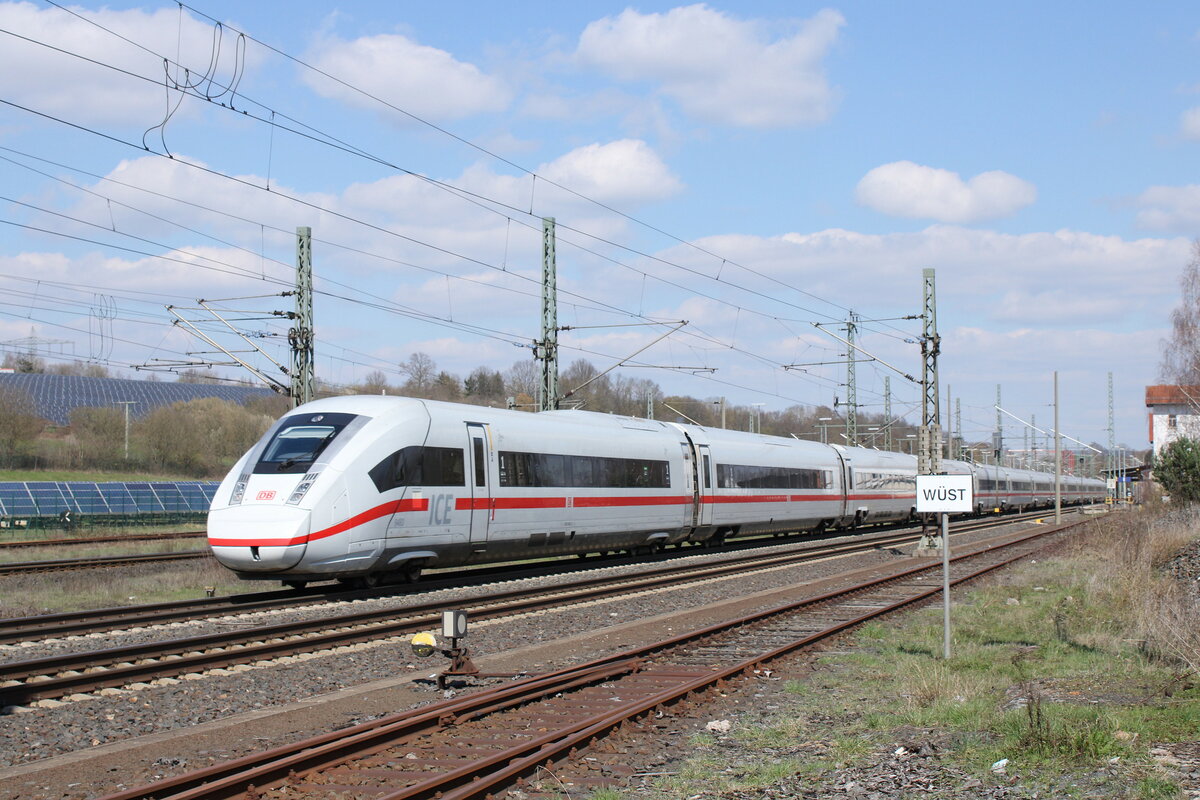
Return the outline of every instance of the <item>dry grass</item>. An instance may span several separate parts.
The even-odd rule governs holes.
[[[279,587],[277,583],[241,582],[211,558],[116,568],[6,576],[0,579],[0,617],[13,617],[80,609],[102,608],[203,597],[207,587],[214,587],[216,595],[221,595]]]
[[[1167,511],[1157,507],[1113,513],[1099,526],[1096,534],[1078,545],[1081,551],[1090,550],[1089,564],[1092,568],[1088,589],[1107,604],[1114,620],[1120,621],[1114,634],[1140,643],[1147,653],[1175,664],[1184,671],[1200,675],[1200,606],[1193,589],[1164,570],[1164,565],[1188,549],[1200,535],[1200,509],[1190,507]]]

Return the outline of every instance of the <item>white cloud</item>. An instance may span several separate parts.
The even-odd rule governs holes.
[[[712,122],[747,127],[770,128],[819,123],[829,119],[835,104],[835,92],[828,84],[822,63],[846,21],[838,12],[826,9],[805,21],[791,35],[778,35],[765,21],[742,21],[702,4],[674,8],[666,13],[643,14],[633,9],[590,23],[580,36],[576,57],[580,63],[601,69],[619,79],[632,82],[653,81],[687,113]]]
[[[458,60],[446,51],[420,44],[400,34],[380,34],[348,41],[333,37],[322,39],[308,58],[314,66],[365,92],[417,116],[435,120],[449,120],[506,109],[511,99],[511,91],[501,79],[484,73],[475,65]],[[362,93],[327,78],[305,71],[301,77],[319,94],[352,105],[382,112],[384,107]]]
[[[7,99],[33,109],[81,123],[128,123],[147,128],[161,121],[167,109],[164,88],[163,55],[175,60],[178,46],[181,62],[192,70],[191,80],[196,83],[206,71],[214,46],[213,26],[166,7],[151,13],[136,9],[120,11],[103,8],[94,11],[72,8],[82,19],[58,8],[40,8],[29,2],[0,3],[0,27],[27,39],[7,36],[0,50],[0,93]],[[221,59],[214,77],[213,95],[220,91],[218,84],[228,84],[233,79],[235,54],[228,31],[222,31]],[[245,69],[253,69],[260,60],[253,47],[243,53]],[[118,38],[114,33],[147,47],[150,53]],[[120,74],[119,69],[147,77],[148,81]],[[184,102],[180,113],[188,113],[190,106]]]
[[[874,168],[860,180],[855,193],[859,203],[889,215],[910,218],[927,218],[945,222],[965,223],[1008,216],[1036,201],[1037,191],[1033,184],[1002,171],[986,171],[964,182],[958,173],[900,160]]]
[[[1136,217],[1137,224],[1145,229],[1178,232],[1196,236],[1200,231],[1200,185],[1193,184],[1184,186],[1153,186],[1144,191],[1137,199],[1137,205],[1141,208]]]
[[[656,153],[644,141],[625,139],[603,144],[595,143],[577,148],[537,169],[538,174],[593,199],[606,203],[634,203],[665,198],[678,192],[683,186]]]
[[[1181,133],[1185,138],[1193,140],[1200,140],[1200,107],[1196,107],[1188,110],[1183,113],[1181,117]]]
[[[1016,235],[947,225],[936,225],[917,232],[873,235],[839,229],[765,237],[732,234],[699,239],[697,245],[816,295],[875,306],[896,297],[911,297],[913,306],[919,305],[921,269],[936,268],[939,298],[954,296],[953,312],[1011,324],[1069,324],[1088,322],[1111,324],[1160,313],[1173,302],[1178,272],[1189,256],[1190,246],[1186,238],[1126,240],[1120,237],[1065,230]],[[726,265],[722,279],[801,305],[841,313]],[[662,258],[712,273],[717,269],[712,260],[680,246],[664,253]],[[1063,299],[1045,295],[1047,285],[1066,286],[1070,302],[1050,310],[1041,301]],[[1003,302],[1007,295],[1030,303]],[[863,287],[869,287],[869,297],[863,300]]]

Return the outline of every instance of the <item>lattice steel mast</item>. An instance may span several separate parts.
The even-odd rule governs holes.
[[[297,228],[297,272],[296,276],[294,325],[289,329],[288,340],[291,348],[290,395],[293,407],[311,401],[315,393],[315,369],[313,323],[311,227],[303,226]]]
[[[936,307],[935,270],[927,267],[923,272],[923,308],[922,312],[923,328],[921,340],[922,362],[922,425],[919,434],[918,474],[934,474],[941,470],[940,402],[938,379],[938,356],[940,352],[940,338],[937,332]]]
[[[559,409],[560,397],[558,381],[557,306],[555,244],[556,238],[554,217],[544,217],[543,221],[542,254],[542,305],[541,338],[535,345],[535,358],[540,361],[540,378],[537,401],[538,411]]]

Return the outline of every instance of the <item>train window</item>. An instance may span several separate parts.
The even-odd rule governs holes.
[[[704,484],[704,489],[712,489],[711,472],[711,464],[710,457],[706,452],[703,456]]]
[[[356,417],[352,414],[338,413],[297,414],[285,420],[265,447],[263,454],[253,470],[258,474],[304,474],[341,431]]]
[[[828,489],[832,482],[832,473],[826,470],[740,465],[717,464],[718,488],[794,489]]]
[[[535,461],[536,467],[536,485],[557,487],[569,485],[565,457],[560,455],[539,454]]]
[[[486,465],[482,438],[477,437],[473,437],[473,452],[475,479],[475,486],[482,487],[486,485]]]
[[[506,487],[580,487],[603,488],[666,488],[670,486],[668,462],[663,461],[501,451],[499,455],[500,473],[500,485]]]
[[[915,475],[911,474],[854,470],[855,486],[859,489],[866,490],[915,491]]]
[[[411,446],[390,455],[370,470],[368,473],[380,493],[399,487],[408,486],[465,486],[463,449],[433,447]]]

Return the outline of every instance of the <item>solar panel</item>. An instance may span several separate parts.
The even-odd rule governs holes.
[[[149,483],[131,483],[125,485],[135,504],[138,511],[144,513],[158,513],[164,510],[162,505],[158,500]]]
[[[73,498],[75,505],[75,510],[81,513],[94,514],[105,514],[110,513],[108,506],[95,483],[70,482],[65,485],[67,490]]]
[[[174,483],[152,483],[150,486],[165,511],[170,512],[177,512],[191,510],[178,485]]]
[[[138,513],[138,509],[125,484],[117,483],[103,483],[98,485],[99,490],[112,513],[121,514],[133,514]]]
[[[142,513],[178,513],[207,512],[219,482],[108,482],[104,483],[39,481],[35,482],[0,482],[0,517],[53,517],[66,510],[92,515],[114,514],[131,515]]]
[[[26,486],[20,482],[16,484],[0,484],[0,507],[4,508],[4,513],[9,516],[36,515],[36,508]]]
[[[229,402],[245,403],[250,398],[272,396],[271,390],[254,387],[143,381],[127,379],[16,373],[0,375],[0,388],[9,388],[23,392],[29,396],[38,415],[59,426],[69,425],[71,412],[80,407],[117,407],[119,403],[133,402],[128,408],[132,418],[139,419],[158,408],[182,401],[188,401],[206,397],[216,397]]]
[[[188,508],[193,511],[208,511],[211,505],[211,496],[217,484],[180,483],[178,488],[188,504]]]
[[[38,510],[39,516],[47,516],[56,515],[70,509],[70,505],[57,486],[52,484],[48,487],[34,488],[34,484],[29,484],[29,491]]]

